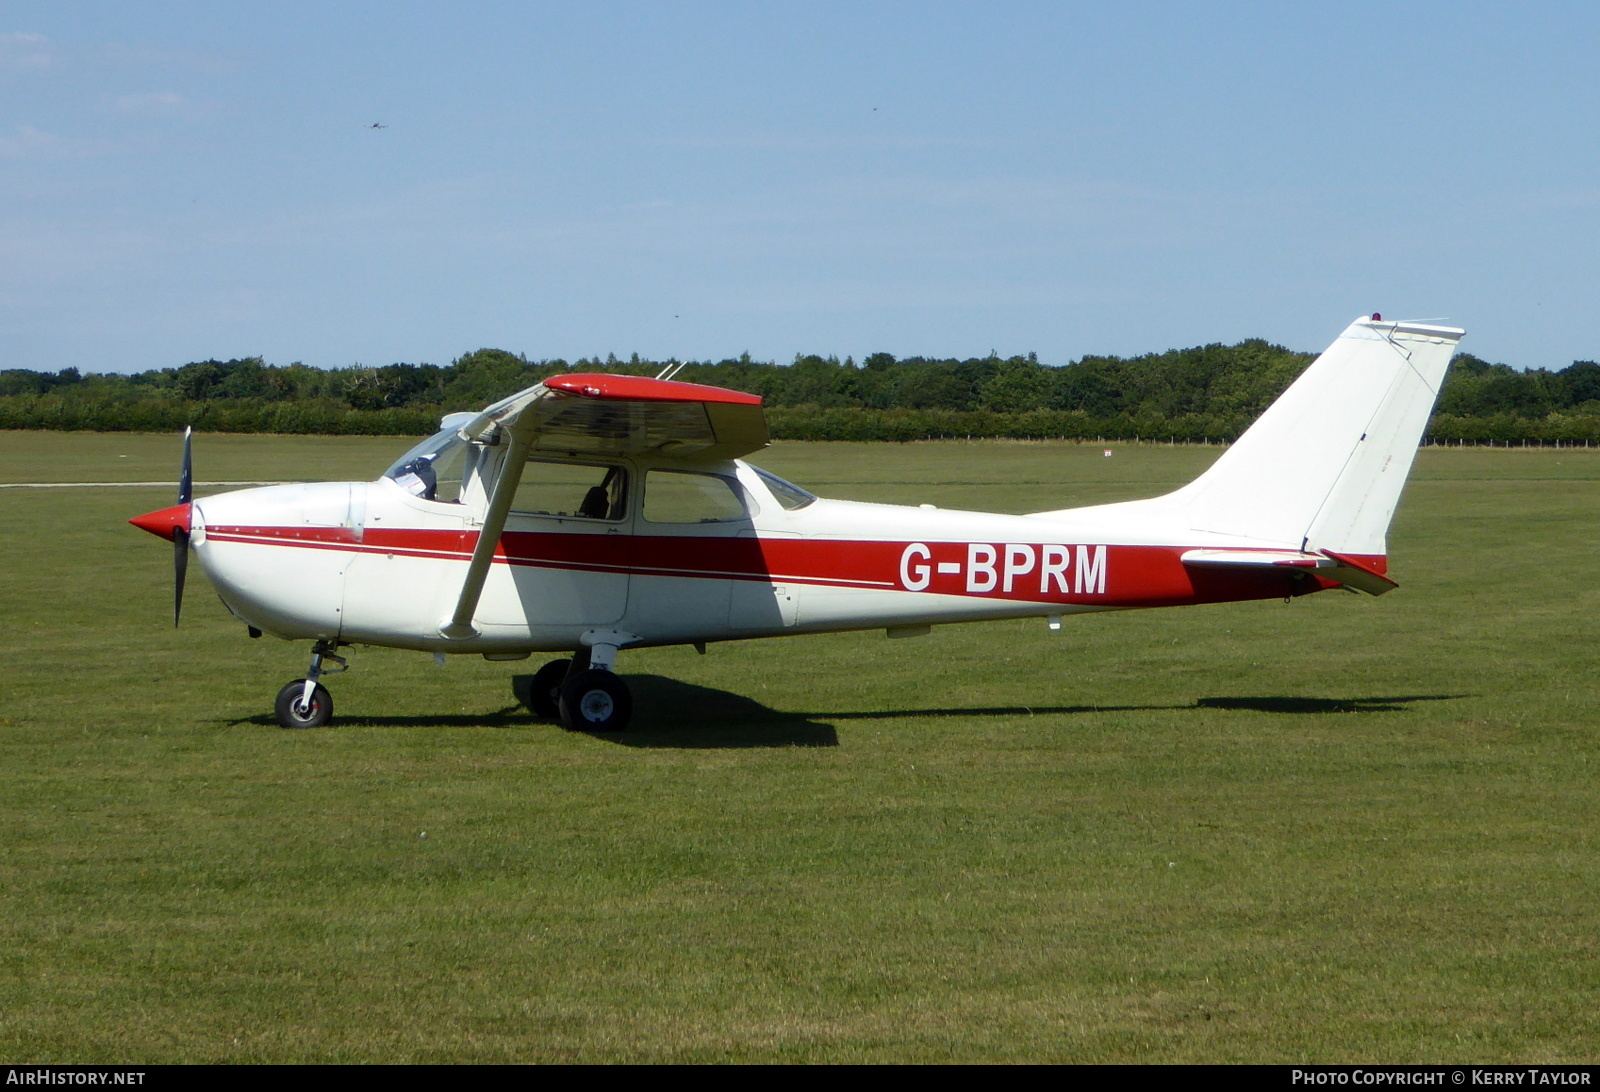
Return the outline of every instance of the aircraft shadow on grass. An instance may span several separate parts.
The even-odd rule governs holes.
[[[889,720],[937,717],[1003,717],[1130,712],[1239,711],[1291,715],[1397,713],[1416,703],[1458,700],[1468,695],[1448,694],[1326,698],[1279,696],[1243,697],[1204,697],[1184,705],[1062,705],[957,707],[817,712],[777,711],[747,696],[654,675],[628,675],[629,686],[637,698],[637,714],[627,731],[615,735],[595,734],[595,738],[634,748],[719,749],[777,747],[829,747],[839,745],[833,721]],[[490,713],[457,715],[342,716],[342,728],[525,728],[539,724],[521,705],[511,704]],[[272,716],[257,716],[234,723],[277,726]]]
[[[635,714],[626,732],[613,735],[594,733],[595,738],[637,748],[672,748],[827,747],[839,745],[833,725],[819,722],[818,715],[777,711],[746,696],[654,675],[630,675],[626,677],[635,702]],[[555,725],[536,719],[519,704],[511,704],[490,713],[470,714],[368,716],[339,714],[338,728],[524,728]],[[278,727],[275,717],[254,715],[231,723]]]
[[[1397,712],[1414,703],[1458,700],[1470,696],[1458,694],[1438,694],[1335,699],[1302,697],[1217,697],[1197,699],[1193,708],[1292,714],[1337,714]]]

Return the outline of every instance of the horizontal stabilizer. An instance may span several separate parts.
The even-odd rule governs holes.
[[[1185,565],[1216,566],[1283,567],[1313,570],[1331,570],[1339,563],[1325,556],[1294,551],[1205,549],[1186,551],[1180,558]]]
[[[1334,555],[1309,553],[1300,551],[1198,549],[1186,551],[1180,559],[1187,566],[1282,570],[1286,568],[1311,572],[1322,579],[1373,595],[1381,595],[1397,587],[1397,583],[1356,559]]]
[[[1374,595],[1381,595],[1398,587],[1397,583],[1360,560],[1351,557],[1324,551],[1338,563],[1338,567],[1325,573],[1319,573],[1346,586]]]

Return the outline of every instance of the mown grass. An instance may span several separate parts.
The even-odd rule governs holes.
[[[248,639],[193,574],[183,629],[170,629],[170,549],[122,521],[172,501],[166,490],[0,490],[4,786],[0,810],[0,1055],[16,1061],[725,1060],[1594,1061],[1600,1040],[1595,621],[1600,452],[1424,451],[1390,541],[1398,593],[1081,617],[1053,636],[1041,622],[940,628],[927,640],[887,641],[873,633],[624,654],[640,708],[635,727],[615,741],[560,731],[514,709],[507,676],[530,667],[358,648],[351,673],[333,680],[338,726],[292,734],[269,722],[272,694],[304,667],[305,647]],[[1157,493],[1192,476],[1218,449],[991,443],[777,446],[757,461],[827,495],[1023,511]],[[201,436],[195,448],[200,480],[375,477],[405,441]],[[170,436],[0,434],[5,481],[169,479],[178,447]]]

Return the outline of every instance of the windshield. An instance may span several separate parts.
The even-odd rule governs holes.
[[[384,475],[414,495],[427,500],[460,503],[463,480],[469,478],[475,466],[478,449],[469,441],[462,439],[456,428],[447,428],[407,451]]]
[[[782,507],[787,510],[798,510],[814,502],[817,498],[805,490],[773,474],[758,467],[752,467]]]

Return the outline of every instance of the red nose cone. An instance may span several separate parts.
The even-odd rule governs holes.
[[[131,524],[169,541],[173,539],[175,530],[189,532],[191,519],[191,504],[185,503],[142,515],[129,520]]]

